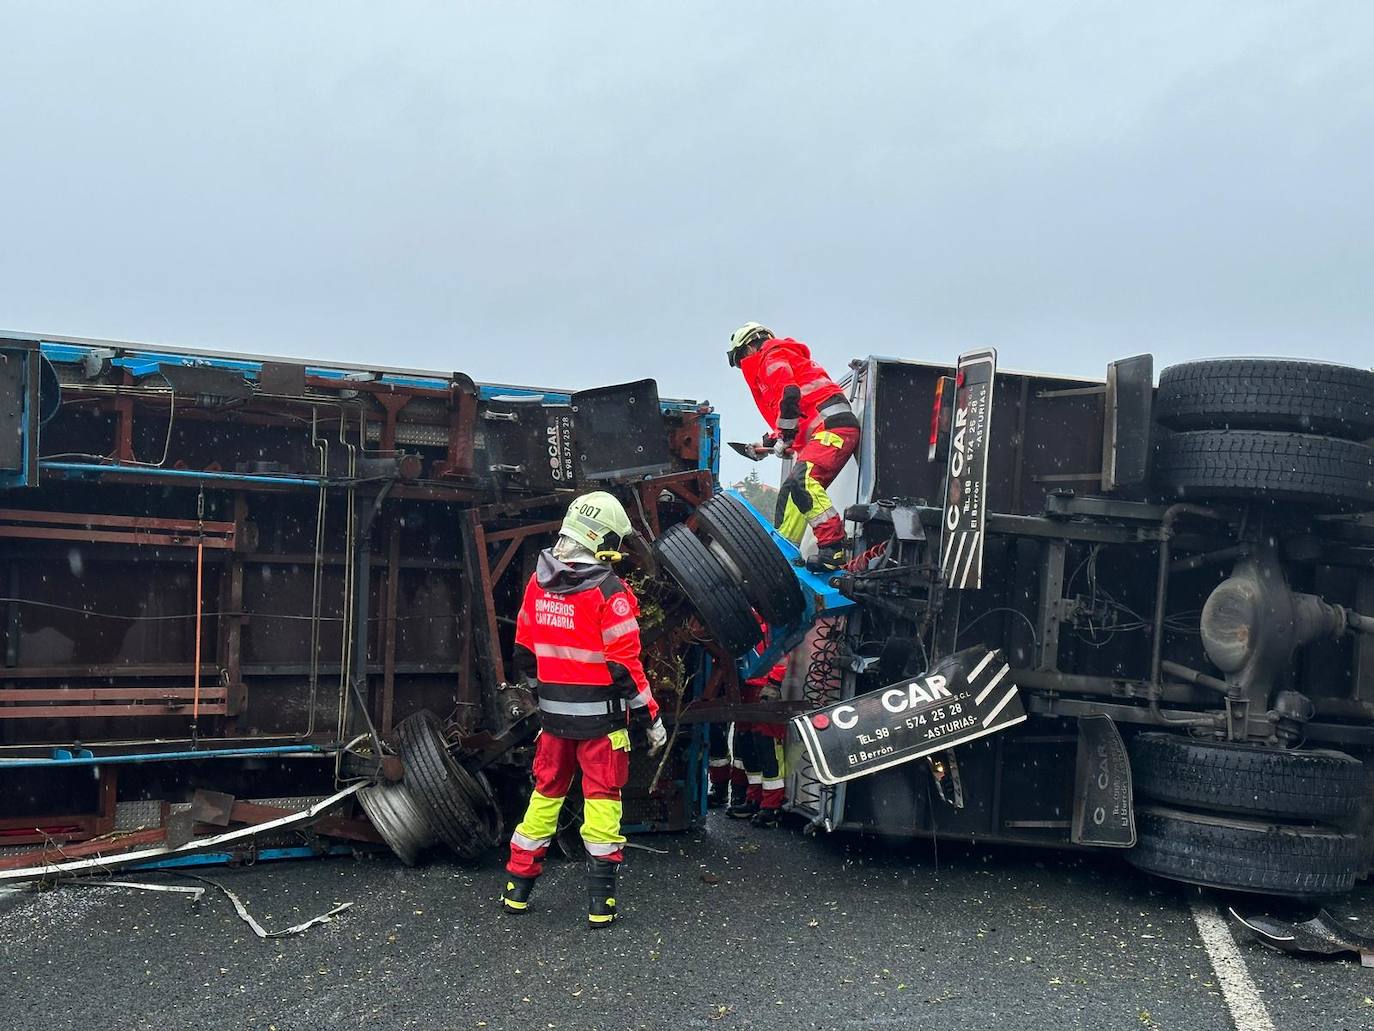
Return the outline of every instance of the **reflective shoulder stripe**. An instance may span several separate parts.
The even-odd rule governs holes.
[[[609,643],[621,637],[639,630],[638,620],[632,616],[602,629],[602,643]]]
[[[539,700],[539,709],[552,715],[573,716],[593,716],[612,715],[622,710],[619,703],[611,700],[578,702],[553,700],[541,696]]]
[[[560,659],[589,663],[605,663],[605,652],[566,646],[541,643],[535,643],[534,650],[536,656],[541,658]]]
[[[632,708],[636,708],[648,706],[651,696],[649,690],[642,690],[632,698],[628,704]]]

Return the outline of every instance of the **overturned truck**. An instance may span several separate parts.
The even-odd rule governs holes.
[[[1166,368],[1156,387],[1149,355],[1113,362],[1103,382],[997,371],[995,353],[982,350],[949,367],[878,358],[854,363],[848,388],[865,434],[857,459],[831,492],[857,537],[850,569],[821,582],[759,514],[723,530],[716,507],[751,513],[740,497],[709,501],[695,536],[720,569],[743,584],[724,613],[717,572],[681,575],[721,639],[740,651],[745,676],[796,644],[788,703],[770,707],[771,719],[790,714],[797,748],[788,787],[790,807],[818,828],[1048,846],[1116,848],[1142,871],[1200,885],[1299,897],[1343,893],[1374,865],[1374,637],[1374,372],[1283,359],[1199,361]],[[762,584],[781,582],[781,566],[763,559],[765,541],[794,568],[802,599]],[[771,646],[746,643],[751,605],[776,628]]]
[[[468,375],[271,359],[64,338],[9,336],[0,347],[0,880],[131,863],[237,862],[387,845],[408,862],[437,842],[469,858],[501,841],[503,818],[526,790],[536,699],[506,671],[519,599],[540,548],[550,544],[570,497],[589,486],[616,490],[647,537],[688,516],[716,487],[718,417],[697,401],[661,399],[652,380],[576,392],[476,383]],[[699,814],[699,733],[685,732],[661,766],[636,755],[626,799],[626,823],[642,829],[684,828]],[[711,661],[661,609],[648,643],[649,673],[671,716]]]

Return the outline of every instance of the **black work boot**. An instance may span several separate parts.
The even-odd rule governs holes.
[[[820,573],[833,572],[843,570],[847,562],[847,550],[844,542],[829,546],[819,547],[817,553],[806,561],[807,570]]]
[[[707,797],[707,805],[708,809],[715,809],[724,807],[727,803],[727,785],[713,783],[709,785]]]
[[[504,892],[501,898],[501,905],[504,912],[518,914],[526,912],[528,908],[528,902],[534,888],[537,877],[525,877],[508,874]]]
[[[777,808],[761,808],[752,816],[751,823],[753,827],[770,829],[778,827],[781,822],[781,810]]]
[[[591,928],[607,927],[617,919],[616,900],[616,888],[618,863],[608,860],[589,856],[587,860],[587,882],[589,894],[589,908],[588,923]]]
[[[750,800],[746,797],[737,803],[730,806],[727,810],[727,816],[737,819],[751,819],[759,810],[759,805],[757,801]]]

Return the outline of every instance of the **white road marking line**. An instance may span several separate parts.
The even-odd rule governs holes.
[[[1275,1026],[1226,923],[1214,907],[1195,900],[1190,903],[1191,913],[1220,984],[1225,1001],[1230,1012],[1237,1031],[1275,1031]]]
[[[1009,665],[1005,665],[980,692],[975,699],[975,704],[981,705],[987,697],[1009,671]]]

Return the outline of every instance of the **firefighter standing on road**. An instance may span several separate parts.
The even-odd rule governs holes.
[[[790,338],[778,339],[769,328],[750,322],[731,334],[728,361],[743,372],[759,410],[772,429],[762,440],[780,454],[795,450],[795,466],[784,485],[781,499],[785,504],[778,531],[795,544],[800,544],[805,528],[810,525],[818,546],[817,565],[834,570],[844,565],[844,529],[842,520],[826,491],[857,448],[860,427],[845,395],[823,368],[813,361],[806,345]]]
[[[747,786],[727,810],[727,816],[739,819],[749,819],[755,827],[770,828],[779,826],[785,786],[784,744],[786,739],[786,725],[762,722],[738,722],[734,724],[735,771]],[[787,671],[787,663],[784,658],[761,676],[745,682],[741,699],[745,703],[778,700],[781,696],[781,687]]]
[[[616,879],[625,841],[621,831],[621,790],[629,774],[629,714],[642,709],[649,719],[650,755],[662,749],[667,736],[641,663],[637,598],[610,568],[637,539],[620,501],[604,491],[578,497],[569,508],[554,547],[541,553],[517,619],[515,656],[518,667],[536,680],[542,727],[533,764],[534,790],[524,817],[513,833],[502,905],[507,912],[525,912],[575,772],[581,768],[585,814],[581,831],[588,857],[589,922],[592,927],[608,926],[616,917]]]

